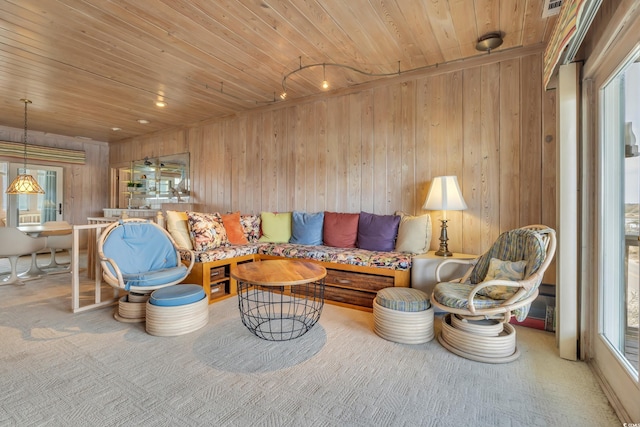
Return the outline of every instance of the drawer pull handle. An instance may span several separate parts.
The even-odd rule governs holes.
[[[212,277],[219,275],[221,273],[218,271],[214,272],[212,272],[211,274],[211,278]]]
[[[220,291],[221,289],[220,287],[216,287],[216,288],[210,290],[210,293],[216,293]]]
[[[339,279],[336,281],[340,284],[350,284],[351,282],[350,280],[346,279]]]

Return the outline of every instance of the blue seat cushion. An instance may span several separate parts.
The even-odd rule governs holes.
[[[206,297],[204,290],[201,286],[193,284],[184,284],[180,285],[175,285],[155,290],[151,295],[149,299],[150,304],[158,306],[180,306],[190,304],[201,300]]]
[[[157,270],[144,272],[124,274],[122,275],[126,290],[130,290],[135,292],[135,287],[146,287],[163,285],[175,281],[181,281],[187,274],[187,266],[181,265],[176,267]]]
[[[376,298],[376,303],[381,306],[393,310],[407,312],[417,312],[429,309],[431,305],[428,295],[424,292],[417,289],[398,287],[390,287],[378,291]]]

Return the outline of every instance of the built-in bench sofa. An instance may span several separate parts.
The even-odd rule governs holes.
[[[428,251],[431,234],[431,224],[429,216],[392,215],[348,214],[325,212],[321,215],[296,212],[254,215],[232,214],[228,215],[167,211],[167,227],[179,246],[195,250],[196,262],[190,274],[184,282],[201,284],[212,303],[221,297],[237,294],[237,283],[230,275],[230,269],[241,263],[273,259],[302,259],[321,264],[328,270],[325,280],[325,299],[331,303],[357,308],[370,309],[378,290],[392,286],[409,287],[412,256]],[[185,250],[180,252],[187,263],[191,251]],[[374,231],[372,239],[363,234],[368,230]],[[313,221],[309,221],[310,215],[317,215]],[[337,232],[331,236],[331,226]],[[312,228],[316,235],[307,233]]]

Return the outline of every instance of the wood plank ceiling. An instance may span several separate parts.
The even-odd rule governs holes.
[[[371,74],[402,72],[484,54],[474,49],[479,36],[498,30],[504,34],[503,50],[546,43],[556,18],[542,18],[543,0],[128,0],[1,0],[0,5],[0,125],[22,128],[24,104],[19,99],[30,98],[28,129],[110,142],[167,128],[192,123],[280,101],[284,75],[302,66],[326,63],[345,64]],[[381,78],[338,67],[317,65],[294,74],[285,79],[288,101],[319,92],[324,75],[334,90]],[[168,103],[163,109],[154,104],[158,99]],[[149,124],[139,124],[138,119],[149,120]]]

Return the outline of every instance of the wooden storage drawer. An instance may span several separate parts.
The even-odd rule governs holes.
[[[210,271],[210,282],[213,283],[218,280],[223,279],[226,277],[225,272],[225,267],[223,266],[221,267],[211,268]]]
[[[327,269],[327,275],[325,279],[325,284],[330,285],[334,285],[342,287],[367,290],[375,292],[381,289],[394,286],[394,278],[387,276],[377,276],[363,273],[351,272]]]
[[[217,299],[218,298],[226,295],[227,294],[225,284],[227,283],[223,281],[216,284],[211,285],[210,290],[209,300]]]
[[[376,295],[376,292],[371,292],[348,289],[330,286],[325,286],[325,300],[329,300],[338,302],[348,304],[371,308],[373,307],[373,301]]]

